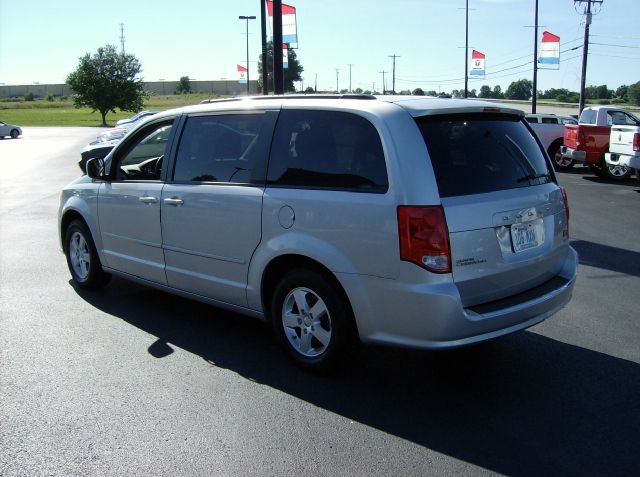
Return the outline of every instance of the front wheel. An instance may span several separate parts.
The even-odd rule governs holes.
[[[12,129],[10,133],[11,138],[14,139],[18,138],[19,134],[18,130],[16,129]]]
[[[66,229],[64,248],[68,266],[74,282],[81,288],[88,289],[95,289],[103,287],[109,281],[109,275],[103,271],[97,252],[90,233],[85,224],[79,220],[73,220]]]
[[[312,270],[298,269],[290,272],[281,279],[275,289],[271,306],[271,312],[275,334],[282,344],[290,358],[298,365],[311,370],[324,371],[336,365],[349,349],[353,349],[354,342],[352,327],[353,319],[349,308],[339,292],[320,274]]]

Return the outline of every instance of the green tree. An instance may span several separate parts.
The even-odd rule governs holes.
[[[302,79],[301,75],[304,69],[298,60],[294,49],[288,49],[288,68],[284,69],[284,92],[295,92],[294,82],[299,81]],[[269,67],[268,77],[269,85],[268,89],[271,93],[274,91],[273,78],[273,45],[270,41],[267,46],[267,60]],[[260,54],[258,64],[258,80],[259,88],[262,89],[262,73],[263,69],[262,60],[262,54]]]
[[[532,96],[532,82],[526,79],[522,79],[517,81],[512,82],[505,93],[505,97],[508,99],[517,100],[529,100]]]
[[[622,85],[616,89],[615,96],[620,99],[624,101],[628,100],[628,94],[629,86],[627,85]]]
[[[412,95],[420,96],[424,96],[425,94],[425,93],[422,89],[418,87],[413,90]]]
[[[502,92],[500,85],[497,85],[493,88],[492,97],[498,99],[502,99],[504,98],[504,94]]]
[[[130,54],[118,53],[116,47],[112,45],[107,45],[98,49],[95,55],[87,54],[80,58],[77,69],[68,75],[66,81],[75,93],[74,104],[76,108],[88,107],[102,115],[102,125],[106,127],[106,116],[108,112],[115,113],[116,108],[125,111],[136,112],[143,108],[144,100],[147,96],[143,87],[142,79],[138,76],[141,72],[141,66],[137,58]]]
[[[189,76],[183,76],[181,77],[180,77],[176,91],[179,94],[187,94],[191,92],[191,87],[190,80]]]
[[[477,93],[476,89],[471,89],[471,90],[467,92],[468,99],[469,98],[477,98]]]
[[[636,105],[640,105],[640,81],[636,83],[628,86],[628,91],[627,93],[628,97],[628,101],[632,104]]]
[[[484,85],[480,87],[479,97],[482,98],[492,98],[492,91],[490,86],[488,85]]]

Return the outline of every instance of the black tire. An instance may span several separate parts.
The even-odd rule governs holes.
[[[111,276],[104,272],[96,249],[90,233],[85,223],[80,220],[73,220],[69,225],[65,233],[64,250],[67,260],[67,264],[73,280],[78,287],[85,289],[98,289],[104,287],[108,282]]]
[[[601,177],[605,177],[604,167],[603,162],[603,158],[596,163],[589,163],[588,166],[591,172],[595,174],[596,176]]]
[[[575,161],[571,159],[563,158],[560,150],[562,146],[562,141],[555,141],[549,148],[548,153],[553,162],[555,169],[559,171],[567,171],[573,168]]]
[[[353,316],[348,305],[340,292],[320,274],[314,271],[305,269],[296,269],[286,274],[280,281],[275,288],[271,304],[271,314],[275,335],[282,344],[287,354],[297,365],[309,370],[322,372],[334,368],[349,352],[358,348],[358,343],[355,336]],[[314,309],[319,312],[314,317]]]
[[[12,129],[10,133],[10,135],[12,139],[17,139],[19,135],[19,131],[16,129]]]

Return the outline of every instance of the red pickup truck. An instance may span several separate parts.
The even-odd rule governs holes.
[[[640,120],[627,111],[619,108],[601,106],[585,107],[580,116],[578,125],[565,125],[563,147],[561,148],[562,162],[558,167],[562,169],[569,169],[576,163],[583,163],[588,165],[595,174],[613,179],[623,179],[629,177],[633,172],[631,168],[622,165],[606,164],[605,155],[609,148],[609,140],[612,125],[640,125]]]

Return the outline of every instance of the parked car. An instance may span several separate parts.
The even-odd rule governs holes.
[[[96,158],[104,158],[120,141],[125,135],[141,121],[149,115],[139,119],[136,122],[128,123],[101,133],[80,151],[81,158],[78,164],[83,173],[85,173],[86,164],[89,159]]]
[[[13,125],[5,123],[0,120],[0,140],[8,136],[13,139],[17,139],[22,133],[22,129],[18,126]]]
[[[605,154],[605,159],[608,164],[614,166],[624,166],[635,170],[637,178],[640,180],[640,126],[613,126],[611,129],[609,152]]]
[[[577,120],[569,116],[559,116],[552,114],[528,114],[524,117],[537,135],[553,161],[557,170],[566,170],[571,168],[574,164],[568,164],[566,159],[564,159],[560,151],[563,144],[564,132],[564,128],[565,124],[577,124]]]
[[[612,179],[624,179],[632,175],[632,169],[627,166],[618,164],[608,164],[604,158],[609,149],[609,142],[612,125],[628,125],[639,126],[640,122],[633,114],[620,108],[603,106],[591,106],[585,108],[580,116],[578,125],[566,125],[561,153],[566,162],[566,167],[570,167],[576,163],[587,164],[595,174]]]
[[[144,118],[145,117],[153,115],[157,113],[158,111],[143,110],[128,118],[118,120],[114,126],[121,126],[130,123],[134,123]]]
[[[87,162],[87,174],[63,188],[59,211],[59,236],[75,286],[99,289],[111,274],[268,321],[289,356],[300,366],[322,370],[340,363],[359,342],[428,349],[457,347],[481,342],[533,326],[560,310],[570,299],[576,277],[577,255],[569,245],[569,211],[565,193],[559,186],[551,163],[527,126],[519,110],[491,103],[463,100],[391,96],[347,98],[310,96],[302,97],[263,97],[222,101],[163,112],[131,131],[105,158]]]

